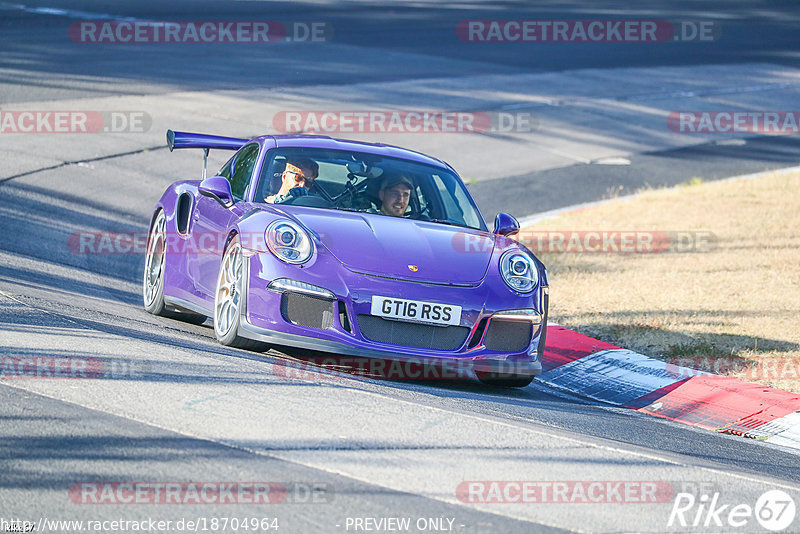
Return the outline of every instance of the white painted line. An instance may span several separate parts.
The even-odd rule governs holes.
[[[124,17],[116,15],[107,14],[83,11],[49,7],[30,7],[20,4],[0,2],[0,9],[22,11],[29,13],[35,14],[55,16],[62,16],[68,18],[80,20],[110,20],[142,22],[147,20],[133,17]]]
[[[758,431],[764,430],[777,431],[775,435],[765,440],[766,441],[773,444],[800,449],[800,412],[795,412],[757,428]]]
[[[699,90],[700,91],[686,90],[635,95],[624,97],[625,101],[644,101],[658,99],[691,98],[736,94],[740,94],[790,88],[798,85],[798,82],[786,82],[782,83],[777,83],[757,84],[749,86],[737,87],[727,87]]]
[[[577,155],[567,153],[558,149],[550,147],[543,145],[539,145],[537,148],[541,150],[552,154],[558,156],[585,164],[592,164],[591,160]]]
[[[634,400],[700,372],[669,364],[626,349],[613,349],[601,351],[563,365],[542,374],[537,378],[542,382],[560,387],[590,398],[619,405],[627,405]]]
[[[591,163],[597,165],[617,165],[626,166],[631,164],[631,160],[623,157],[606,157],[608,158],[603,158],[592,161]]]
[[[725,139],[723,140],[719,140],[714,142],[715,145],[722,146],[742,146],[746,145],[746,139]]]

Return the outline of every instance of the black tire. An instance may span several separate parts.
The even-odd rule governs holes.
[[[534,375],[523,375],[502,373],[482,372],[476,371],[476,375],[481,382],[486,385],[498,387],[517,388],[527,387],[534,379]]]
[[[216,338],[223,345],[247,350],[264,351],[270,349],[267,344],[239,336],[238,331],[240,320],[241,293],[243,286],[241,278],[242,274],[242,259],[240,241],[238,236],[234,236],[226,246],[221,262],[215,292],[214,315],[214,329]]]
[[[168,309],[166,305],[163,292],[165,268],[166,219],[163,210],[159,210],[150,228],[147,241],[142,291],[144,309],[154,315],[176,319],[193,324],[202,324],[207,318],[206,316],[189,312],[181,312]]]

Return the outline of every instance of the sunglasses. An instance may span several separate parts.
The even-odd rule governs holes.
[[[302,173],[294,171],[288,170],[284,171],[285,172],[291,175],[294,175],[296,181],[301,179],[304,180],[308,182],[312,182],[316,179],[313,177],[308,177],[306,176]]]

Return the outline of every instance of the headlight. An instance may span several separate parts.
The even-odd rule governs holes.
[[[507,251],[500,257],[499,267],[502,277],[506,284],[513,290],[522,293],[527,293],[533,291],[538,282],[538,272],[535,264],[531,258],[527,255],[518,251]]]
[[[266,242],[271,252],[279,259],[287,263],[294,264],[301,264],[307,262],[311,257],[313,253],[313,245],[311,240],[304,230],[300,226],[293,222],[286,220],[278,220],[270,224],[265,233]]]

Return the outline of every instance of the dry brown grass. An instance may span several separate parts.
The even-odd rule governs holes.
[[[556,322],[601,339],[662,359],[707,358],[737,369],[733,376],[800,393],[800,206],[800,174],[774,174],[760,179],[705,184],[696,179],[682,187],[646,191],[638,197],[559,216],[523,230],[528,230],[590,231],[710,231],[718,238],[715,250],[700,252],[672,252],[648,254],[592,253],[539,253],[550,273],[551,317]]]

